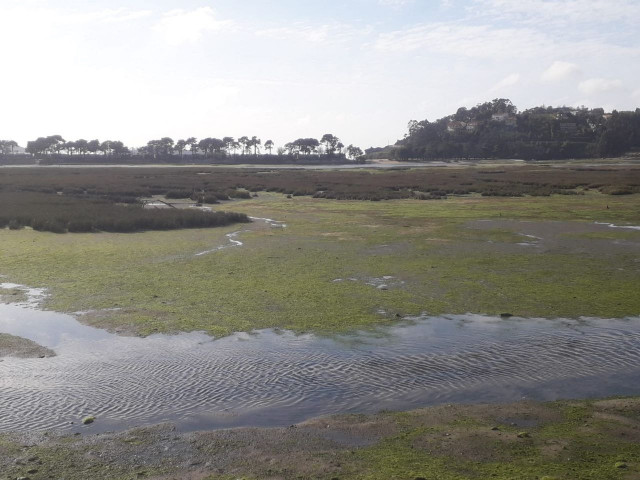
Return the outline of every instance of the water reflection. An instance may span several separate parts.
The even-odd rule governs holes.
[[[0,305],[0,331],[27,338],[56,351],[57,357],[46,359],[24,359],[6,358],[0,363],[0,431],[54,428],[73,430],[81,416],[92,413],[99,418],[90,431],[124,428],[172,420],[183,430],[246,425],[286,425],[319,415],[348,412],[374,412],[385,408],[402,409],[453,401],[511,401],[526,397],[541,399],[638,393],[640,374],[640,318],[579,320],[503,319],[479,315],[410,318],[396,326],[326,338],[307,334],[268,330],[238,334],[215,340],[201,333],[154,335],[148,338],[122,337],[78,323],[72,316],[36,310],[23,305]]]

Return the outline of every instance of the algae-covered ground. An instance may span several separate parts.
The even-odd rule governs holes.
[[[220,208],[286,222],[286,228],[272,227],[262,221],[221,228],[121,234],[101,233],[63,235],[25,230],[0,230],[0,272],[11,282],[50,289],[47,308],[67,312],[85,311],[80,320],[113,330],[146,335],[155,332],[203,330],[217,336],[257,328],[280,327],[301,331],[329,332],[349,330],[391,321],[398,316],[423,313],[506,313],[526,317],[621,317],[640,314],[640,231],[595,224],[640,225],[640,195],[609,196],[587,191],[584,195],[513,198],[466,196],[435,201],[397,200],[376,202],[342,201],[264,193],[255,198],[224,203]],[[226,235],[235,231],[242,244],[198,256],[197,253],[232,243]]]
[[[503,405],[446,405],[401,413],[383,412],[376,415],[351,415],[320,418],[286,428],[247,428],[185,434],[178,433],[169,425],[135,429],[126,432],[91,435],[92,425],[86,427],[87,435],[27,434],[0,434],[0,479],[29,478],[33,480],[63,478],[67,480],[152,478],[157,479],[359,479],[375,480],[402,479],[455,480],[462,479],[575,480],[640,479],[640,398],[621,398],[607,400],[559,402],[539,404],[527,402]]]

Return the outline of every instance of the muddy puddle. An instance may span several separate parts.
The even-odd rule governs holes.
[[[324,414],[402,409],[451,402],[508,402],[526,398],[542,400],[640,393],[640,318],[563,320],[500,318],[476,315],[410,318],[395,326],[325,338],[309,334],[298,335],[285,331],[265,330],[215,339],[201,333],[155,335],[145,338],[117,336],[79,323],[73,316],[37,310],[31,301],[20,304],[0,304],[0,332],[27,338],[56,351],[57,357],[42,359],[22,359],[6,357],[0,361],[0,431],[24,431],[50,429],[92,432],[121,429],[170,421],[183,431],[240,426],[283,426]],[[90,413],[98,418],[94,424],[83,428],[79,420]]]

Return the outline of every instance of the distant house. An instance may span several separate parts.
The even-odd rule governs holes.
[[[458,133],[465,130],[467,125],[465,122],[457,121],[450,121],[447,125],[447,131],[451,133]]]
[[[471,122],[467,122],[465,128],[467,132],[473,132],[477,130],[479,123],[480,122],[474,121],[469,121]]]
[[[513,127],[517,126],[517,119],[515,115],[506,112],[504,113],[500,113],[492,114],[492,121],[503,123],[508,126]]]
[[[21,155],[26,153],[26,149],[24,147],[16,146],[12,148],[14,149],[7,148],[5,153],[8,154]],[[2,150],[0,150],[0,153],[2,153]]]

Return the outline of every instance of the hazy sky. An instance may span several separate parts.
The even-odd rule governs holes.
[[[136,147],[155,137],[257,136],[280,145],[295,138],[334,133],[345,142],[364,147],[384,145],[404,136],[409,119],[431,120],[497,97],[510,98],[521,110],[536,105],[582,105],[628,110],[640,105],[640,0],[249,0],[0,0],[0,139],[15,139],[22,145],[34,137],[59,134],[71,141],[80,138],[118,139]]]

